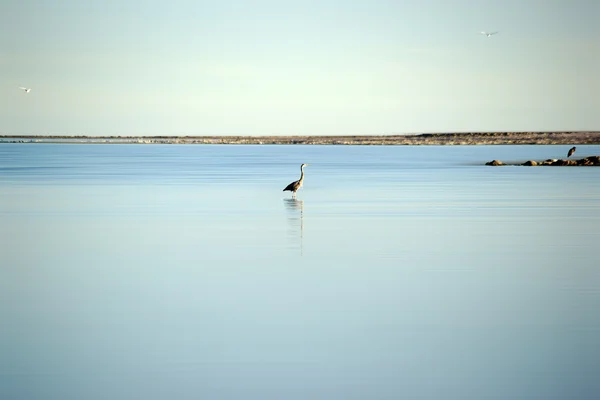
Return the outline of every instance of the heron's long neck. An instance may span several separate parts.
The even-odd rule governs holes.
[[[303,167],[301,167],[301,176],[299,180],[299,181],[303,181],[304,177],[304,174]]]

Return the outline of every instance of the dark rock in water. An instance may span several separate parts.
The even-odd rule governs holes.
[[[492,160],[494,161],[487,162],[486,165],[494,166],[498,166],[505,165],[504,163],[498,160]]]
[[[528,166],[537,166],[538,164],[537,162],[533,160],[528,160],[530,161],[527,161],[523,164],[521,165]]]
[[[555,166],[565,166],[570,165],[568,162],[572,160],[555,160],[555,161],[550,164],[550,165]]]
[[[592,156],[577,160],[575,165],[586,166],[600,166],[600,156]]]
[[[600,166],[600,156],[590,156],[576,161],[576,165],[593,166]]]

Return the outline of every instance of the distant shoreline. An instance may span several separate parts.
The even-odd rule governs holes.
[[[215,144],[272,145],[571,145],[600,144],[600,131],[574,131],[572,132],[480,132],[458,133],[428,133],[408,135],[372,135],[350,136],[101,136],[66,136],[54,135],[50,136],[34,135],[0,135],[0,143],[108,143],[155,144]]]

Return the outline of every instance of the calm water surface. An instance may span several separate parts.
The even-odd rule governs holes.
[[[568,146],[509,146],[413,147],[0,144],[0,399],[328,399],[597,399],[600,392],[600,168],[579,167],[486,167],[481,164],[496,158],[506,162],[565,157]],[[307,163],[305,185],[295,200],[282,188],[298,178],[302,162]],[[576,157],[600,154],[600,146],[578,146]]]

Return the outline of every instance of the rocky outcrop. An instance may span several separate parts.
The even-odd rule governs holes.
[[[506,165],[501,161],[497,160],[493,160],[491,161],[486,163],[486,165],[497,166]]]
[[[484,164],[492,166],[511,165],[534,166],[600,166],[600,156],[590,156],[578,160],[572,159],[549,159],[541,161],[530,160],[525,162],[521,164],[506,164],[499,160],[493,160]]]

